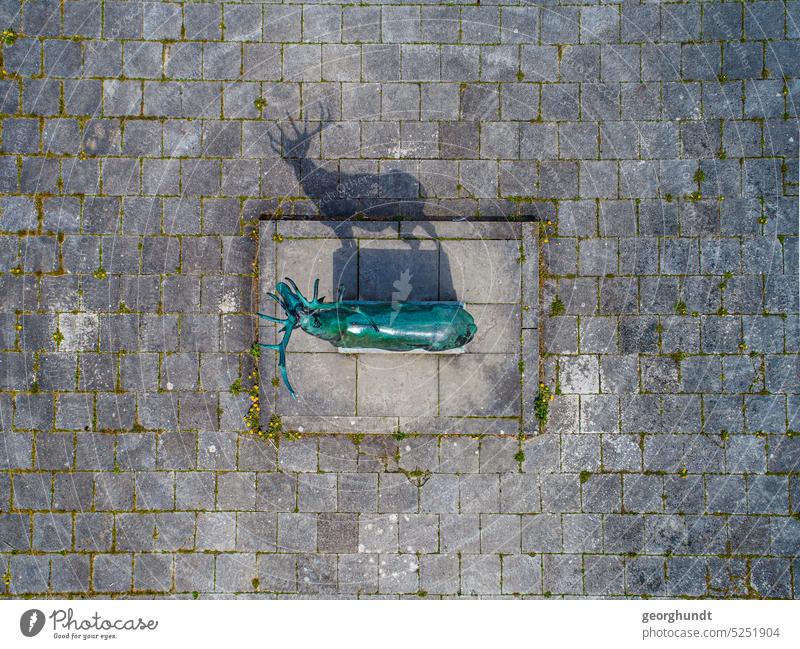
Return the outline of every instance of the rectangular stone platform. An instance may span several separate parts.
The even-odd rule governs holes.
[[[289,344],[286,367],[299,399],[293,400],[282,382],[275,387],[273,378],[278,376],[276,354],[263,349],[260,362],[261,395],[263,426],[276,413],[286,428],[306,432],[394,433],[501,434],[534,433],[538,427],[532,410],[539,380],[538,267],[537,223],[500,221],[318,221],[269,219],[261,221],[259,261],[260,275],[259,304],[261,312],[283,316],[267,295],[283,277],[291,277],[305,294],[311,295],[314,280],[320,278],[320,295],[334,300],[340,283],[345,286],[344,300],[395,301],[462,301],[479,326],[475,338],[462,349],[443,354],[382,352],[378,350],[342,350],[296,329]],[[263,321],[260,326],[259,342],[277,343],[277,325]]]

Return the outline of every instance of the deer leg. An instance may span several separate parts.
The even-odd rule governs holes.
[[[370,316],[365,313],[360,309],[354,306],[353,310],[356,314],[360,315],[365,318],[375,331],[379,331],[379,328],[376,322]]]

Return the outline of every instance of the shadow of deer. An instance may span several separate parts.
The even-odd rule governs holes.
[[[322,131],[332,125],[326,110],[322,120],[313,127],[305,120],[301,130],[293,118],[289,117],[289,124],[293,133],[289,134],[282,130],[280,138],[268,132],[270,147],[291,166],[298,182],[306,196],[316,204],[320,216],[344,219],[356,217],[419,220],[425,219],[425,202],[421,197],[424,191],[417,178],[407,172],[391,169],[382,174],[364,173],[344,173],[320,161],[308,157],[311,146]]]
[[[324,129],[332,125],[326,111],[322,120],[312,127],[306,119],[301,127],[289,116],[290,133],[281,128],[279,137],[268,131],[270,146],[292,169],[302,191],[317,207],[319,215],[339,239],[340,247],[334,254],[333,267],[335,281],[340,282],[346,267],[354,262],[356,251],[354,228],[356,223],[360,232],[379,232],[385,226],[376,222],[382,219],[419,221],[425,237],[437,238],[435,227],[425,219],[424,189],[414,175],[398,170],[390,170],[383,174],[361,173],[350,174],[339,171],[337,161],[333,161],[333,169],[324,161],[308,158],[311,147]],[[445,295],[451,295],[453,285],[449,262],[444,250],[439,248],[438,278],[417,276],[415,282],[435,282]],[[411,251],[421,250],[421,238],[403,239]],[[400,281],[410,269],[396,268]],[[392,254],[385,250],[386,265],[392,265]]]

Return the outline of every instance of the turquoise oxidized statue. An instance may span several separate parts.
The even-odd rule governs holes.
[[[427,351],[436,352],[459,348],[471,341],[478,327],[461,302],[392,302],[342,301],[344,288],[340,286],[338,302],[324,303],[324,297],[318,298],[319,279],[315,281],[312,300],[305,298],[292,280],[286,277],[286,283],[280,281],[276,286],[277,293],[267,293],[285,310],[286,318],[278,318],[262,313],[257,314],[262,318],[282,325],[283,339],[277,344],[259,343],[261,347],[280,352],[278,363],[283,380],[292,397],[296,399],[296,394],[289,381],[286,366],[286,349],[293,330],[298,327],[310,335],[326,340],[336,347],[350,349],[373,349],[385,351]]]

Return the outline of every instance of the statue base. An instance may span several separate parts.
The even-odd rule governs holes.
[[[344,300],[395,302],[463,302],[478,326],[477,334],[466,346],[443,352],[402,352],[336,347],[299,330],[294,333],[287,355],[287,367],[299,399],[293,400],[282,384],[273,385],[277,372],[275,353],[261,353],[259,365],[262,426],[267,427],[271,416],[278,415],[284,428],[309,433],[403,433],[517,435],[538,433],[539,427],[533,409],[540,379],[538,223],[508,221],[371,221],[349,220],[327,221],[282,218],[261,220],[259,243],[259,309],[268,314],[275,314],[274,303],[265,295],[286,276],[293,278],[301,289],[310,290],[315,278],[320,278],[320,295],[335,301],[339,284],[345,286]],[[259,343],[274,344],[280,340],[275,324],[263,321],[259,325]]]
[[[341,347],[337,348],[337,353],[348,354],[379,354],[394,355],[398,356],[403,355],[412,355],[416,354],[427,355],[444,355],[461,354],[465,353],[466,348],[464,346],[443,351],[416,350],[402,351],[392,351],[369,348],[347,348]]]

